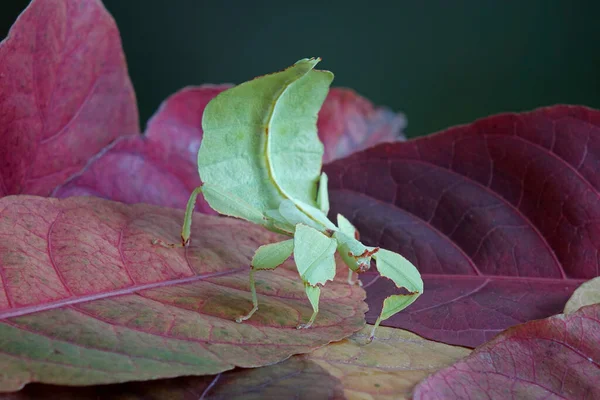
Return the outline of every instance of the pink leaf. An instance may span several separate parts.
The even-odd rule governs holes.
[[[91,160],[84,170],[52,194],[57,197],[66,197],[78,195],[89,195],[106,198],[131,204],[140,202],[177,208],[184,208],[191,193],[200,183],[197,167],[197,155],[202,137],[201,121],[204,108],[211,99],[230,85],[206,86],[185,88],[165,100],[155,115],[149,120],[146,135],[124,138],[108,147]],[[196,209],[208,214],[216,214],[200,196]]]
[[[391,142],[405,139],[401,131],[406,126],[406,121],[403,115],[394,113],[385,108],[377,108],[370,102],[349,89],[332,88],[319,114],[318,127],[319,135],[325,146],[324,163],[332,161],[383,142]]]
[[[252,306],[249,284],[249,263],[257,247],[282,238],[259,226],[230,218],[195,214],[192,229],[191,246],[184,249],[169,249],[150,244],[155,237],[169,242],[178,240],[184,211],[145,205],[128,205],[91,197],[74,197],[62,200],[32,196],[8,196],[0,200],[0,392],[19,390],[25,383],[34,382],[68,385],[89,385],[182,376],[215,374],[237,366],[254,367],[272,364],[346,337],[364,326],[364,290],[347,285],[345,277],[329,283],[322,293],[319,313],[311,329],[300,330],[295,327],[310,317],[312,310],[295,266],[290,259],[274,271],[259,271],[256,276],[259,308],[251,319],[241,324],[235,323],[235,318],[248,312]]]
[[[365,242],[400,252],[414,263],[424,276],[425,293],[410,307],[382,324],[408,329],[428,338],[448,343],[474,347],[488,340],[507,327],[561,312],[571,293],[581,283],[600,274],[598,253],[600,248],[600,177],[598,173],[600,156],[600,113],[583,107],[556,106],[527,113],[499,115],[408,142],[381,145],[331,164],[325,168],[330,178],[332,212],[346,214],[358,228]],[[369,309],[367,320],[372,323],[379,313],[383,299],[393,291],[393,285],[385,279],[379,279],[367,286]],[[372,275],[363,279],[366,284],[372,279]]]
[[[119,136],[139,133],[135,96],[127,71],[118,31],[114,21],[99,0],[34,0],[18,19],[7,37],[0,45],[0,196],[21,193],[48,195],[56,187],[82,168],[92,156]]]
[[[533,321],[509,329],[487,343],[476,349],[471,355],[449,367],[435,373],[417,386],[414,395],[414,399],[550,399],[593,399],[600,398],[600,329],[600,304],[585,307],[574,313],[566,316],[561,314],[542,320]]]
[[[106,149],[94,158],[82,172],[54,192],[55,197],[66,197],[76,195],[91,195],[129,203],[141,202],[184,209],[190,194],[200,183],[197,168],[197,154],[202,137],[201,122],[204,108],[211,99],[231,85],[205,85],[185,88],[168,98],[149,122],[145,137],[126,138]],[[370,102],[349,90],[333,88],[330,93],[319,116],[319,135],[325,143],[326,159],[343,156],[354,150],[380,142],[398,139],[404,118],[384,109],[374,108]],[[208,214],[215,213],[201,197],[195,209]]]

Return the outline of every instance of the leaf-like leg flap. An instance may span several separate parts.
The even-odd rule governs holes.
[[[326,281],[334,279],[336,270],[334,255],[337,245],[337,240],[327,236],[313,228],[302,224],[297,224],[294,239],[294,257],[297,269],[304,282],[308,282],[312,286],[319,284],[325,284]]]
[[[189,243],[191,231],[191,227],[193,212],[197,200],[197,196],[203,191],[203,187],[201,186],[195,189],[192,193],[188,201],[184,218],[181,235],[181,243],[167,243],[159,239],[153,239],[152,244],[160,245],[164,247],[172,248],[179,247],[187,247]]]
[[[320,293],[320,289],[316,284],[325,284],[326,281],[334,279],[336,271],[334,255],[337,245],[337,240],[327,236],[313,228],[302,224],[297,224],[294,239],[294,258],[299,273],[305,284],[305,289],[314,311],[311,317],[307,323],[299,325],[298,329],[310,327],[314,321],[318,313],[318,304]]]
[[[290,239],[281,242],[264,245],[259,247],[254,254],[252,261],[252,267],[255,269],[274,269],[280,265],[291,256],[294,249],[294,239]]]
[[[319,311],[319,302],[321,290],[319,286],[313,286],[306,282],[305,283],[305,291],[313,309],[313,313],[307,323],[298,325],[296,329],[305,329],[311,327]]]
[[[328,178],[325,172],[323,172],[320,177],[319,185],[318,189],[317,198],[317,204],[320,210],[326,215],[328,214],[330,206],[328,194]]]
[[[385,299],[381,313],[374,326],[370,339],[373,339],[377,326],[384,320],[389,318],[410,305],[423,293],[423,283],[420,274],[414,265],[397,253],[385,249],[381,249],[372,256],[376,261],[377,269],[381,275],[393,281],[398,288],[404,287],[408,290],[409,294],[393,295]]]
[[[369,342],[373,340],[375,336],[375,331],[382,321],[387,319],[392,316],[401,311],[410,305],[418,298],[421,293],[411,293],[413,294],[399,295],[392,295],[388,297],[384,300],[383,307],[380,315],[376,321],[374,325],[369,338]]]
[[[240,323],[245,320],[249,319],[258,309],[258,304],[255,281],[255,270],[275,269],[291,256],[294,246],[294,239],[290,239],[285,241],[260,246],[256,251],[252,260],[250,272],[250,288],[252,296],[253,308],[245,315],[241,316],[236,319],[236,322]]]

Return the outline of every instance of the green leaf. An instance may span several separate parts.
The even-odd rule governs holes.
[[[304,59],[284,71],[260,77],[223,92],[211,101],[206,107],[202,123],[204,135],[198,156],[198,170],[203,182],[218,186],[238,198],[244,199],[255,209],[261,212],[277,209],[283,200],[289,199],[306,212],[312,213],[312,206],[316,209],[317,189],[324,147],[317,137],[316,123],[318,112],[326,96],[333,76],[330,72],[313,70],[319,59]],[[214,204],[219,207],[227,206],[223,203]],[[220,208],[215,208],[217,212],[222,212]],[[312,219],[321,219],[319,215]]]
[[[294,239],[290,239],[285,241],[260,246],[254,254],[251,265],[256,269],[274,269],[288,259],[292,254],[294,247]]]
[[[337,241],[310,227],[302,224],[297,224],[294,239],[294,259],[299,273],[303,280],[313,286],[320,284],[325,284],[325,282],[334,278],[336,269],[334,255],[337,245]]]

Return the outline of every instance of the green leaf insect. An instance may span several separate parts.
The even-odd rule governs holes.
[[[371,341],[379,323],[413,303],[423,291],[423,282],[417,269],[403,257],[391,251],[364,246],[358,239],[358,231],[343,215],[337,215],[337,226],[328,219],[329,205],[326,174],[321,172],[324,148],[317,134],[317,117],[333,79],[332,72],[313,69],[320,59],[301,59],[285,70],[257,78],[234,87],[216,96],[205,108],[202,124],[204,134],[198,155],[198,171],[203,184],[194,190],[187,204],[180,244],[168,244],[158,239],[152,242],[168,247],[185,247],[189,245],[192,216],[197,197],[201,193],[212,208],[221,214],[243,219],[263,226],[270,230],[293,238],[259,247],[252,260],[250,271],[250,285],[253,307],[247,314],[237,318],[237,323],[249,319],[258,309],[255,281],[255,271],[275,269],[292,255],[314,313],[306,323],[298,325],[298,329],[309,328],[317,317],[321,287],[328,281],[334,279],[336,271],[335,256],[337,251],[349,269],[349,284],[360,283],[352,280],[353,272],[361,273],[369,269],[373,258],[380,274],[392,280],[398,288],[406,288],[406,294],[392,295],[385,299],[382,311],[374,326]]]

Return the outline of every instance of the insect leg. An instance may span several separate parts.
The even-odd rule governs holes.
[[[362,281],[358,278],[355,280],[353,280],[353,273],[352,269],[349,269],[348,281],[347,281],[350,286],[357,284],[361,287],[363,286]]]
[[[298,325],[296,329],[305,329],[311,327],[319,311],[319,300],[321,291],[319,286],[313,286],[305,282],[305,290],[313,309],[313,313],[307,323]]]
[[[262,270],[266,269],[273,270],[283,263],[292,254],[294,246],[294,239],[290,239],[285,241],[260,246],[255,253],[252,260],[250,272],[250,287],[252,298],[253,308],[245,315],[236,318],[236,322],[240,323],[250,318],[258,309],[258,303],[256,290],[255,275],[256,270]]]
[[[159,239],[152,240],[152,244],[159,245],[170,248],[181,247],[186,247],[189,245],[191,230],[191,226],[193,213],[198,195],[202,192],[202,186],[195,189],[192,193],[188,201],[185,214],[181,235],[181,243],[167,243]]]
[[[258,302],[256,290],[255,279],[254,275],[255,273],[255,267],[252,266],[250,270],[250,275],[249,279],[252,298],[253,308],[246,314],[237,318],[235,322],[240,323],[250,318],[258,309]]]

